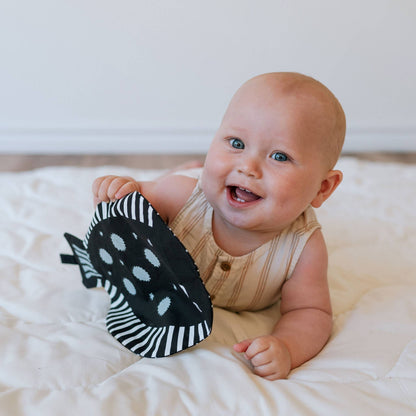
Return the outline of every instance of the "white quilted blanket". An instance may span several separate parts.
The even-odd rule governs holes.
[[[330,341],[318,356],[291,373],[288,380],[270,382],[253,375],[242,357],[232,351],[231,345],[240,339],[269,331],[278,311],[277,306],[262,312],[237,314],[218,309],[214,309],[214,327],[212,335],[197,346],[171,357],[156,359],[142,359],[125,349],[106,332],[104,320],[110,302],[104,291],[86,289],[82,284],[78,267],[60,264],[59,253],[70,253],[62,233],[67,232],[83,237],[92,215],[90,184],[96,176],[112,172],[132,175],[140,179],[152,178],[160,172],[105,167],[95,168],[47,168],[29,172],[0,174],[0,415],[26,415],[193,415],[412,415],[416,415],[416,166],[364,162],[345,158],[338,163],[345,175],[344,183],[318,212],[330,253],[329,277],[334,311],[334,329]]]

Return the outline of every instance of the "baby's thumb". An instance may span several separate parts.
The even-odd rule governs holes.
[[[247,339],[245,340],[244,340],[239,343],[234,344],[233,349],[237,352],[241,353],[246,352],[246,351],[250,345],[251,345],[252,341],[251,339]]]

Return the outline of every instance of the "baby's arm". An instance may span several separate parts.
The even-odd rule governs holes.
[[[189,197],[196,183],[196,179],[190,177],[174,174],[165,175],[153,181],[147,181],[139,182],[130,177],[123,177],[111,175],[100,177],[93,182],[92,189],[95,205],[101,201],[106,202],[116,200],[132,192],[137,191],[141,193],[153,206],[165,222],[169,223],[178,213]]]
[[[332,314],[327,277],[327,251],[322,234],[318,229],[311,237],[305,247],[292,276],[284,285],[282,289],[281,311],[282,316],[277,323],[271,335],[262,336],[254,339],[245,340],[235,345],[234,349],[238,352],[244,352],[247,359],[251,361],[255,373],[267,379],[272,380],[286,378],[290,371],[318,354],[326,343],[330,335],[332,327]]]

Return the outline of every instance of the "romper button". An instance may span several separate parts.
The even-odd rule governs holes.
[[[220,266],[223,271],[228,271],[232,268],[231,267],[230,263],[226,262],[222,262]]]

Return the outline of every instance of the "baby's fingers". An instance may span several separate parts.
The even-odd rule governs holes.
[[[289,352],[286,346],[279,340],[270,335],[268,336],[264,336],[254,339],[245,352],[245,356],[252,364],[254,373],[264,378],[271,380],[286,378],[290,371],[291,367],[291,360]]]
[[[267,351],[260,352],[250,358],[250,360],[252,364],[255,368],[259,368],[266,365],[270,364],[273,360],[273,356],[270,354],[270,350],[265,350]]]
[[[133,179],[129,177],[110,177],[109,179],[104,180],[101,186],[102,188],[106,188],[107,189],[103,189],[111,202],[119,197],[116,196],[120,189],[127,183],[131,181],[133,181]]]
[[[251,345],[252,341],[251,339],[247,339],[238,343],[234,344],[233,349],[237,352],[242,353],[246,351],[250,345]]]
[[[279,371],[275,364],[276,363],[270,362],[264,365],[256,366],[253,365],[253,373],[261,377],[271,380],[273,380],[281,378],[285,378],[285,375],[279,373]]]
[[[103,176],[95,179],[92,185],[92,191],[95,198],[98,198],[99,191],[102,183],[107,177],[108,176]]]
[[[126,195],[135,191],[140,191],[138,184],[134,181],[131,181],[126,183],[119,188],[115,194],[115,198],[119,199]]]
[[[94,200],[96,203],[101,201],[108,202],[110,199],[108,192],[109,187],[113,180],[117,178],[118,177],[113,175],[109,175],[107,176],[99,177],[93,182],[92,189],[94,197]]]
[[[117,195],[120,189],[127,183],[134,183],[133,179],[129,177],[121,177],[109,176],[103,180],[100,186],[99,192],[98,196],[101,200],[106,202],[115,200],[116,199],[121,197]]]
[[[253,372],[258,375],[269,380],[274,380],[279,379],[286,378],[290,370],[290,363],[284,360],[280,360],[272,354],[270,350],[267,350],[256,355],[251,359],[251,363],[253,367]]]
[[[255,338],[250,344],[245,352],[247,359],[251,360],[256,356],[262,353],[263,352],[268,350],[270,345],[266,337],[258,337],[260,338]]]

